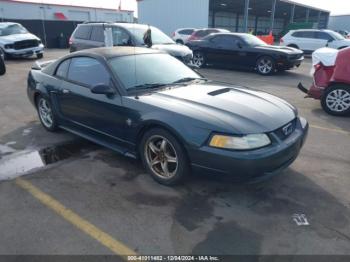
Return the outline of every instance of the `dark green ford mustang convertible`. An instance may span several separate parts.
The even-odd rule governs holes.
[[[245,88],[209,81],[171,56],[154,50],[143,48],[118,47],[93,49],[68,55],[54,62],[34,66],[29,74],[28,81],[28,94],[29,98],[38,111],[40,121],[47,130],[54,131],[61,128],[112,149],[124,155],[136,158],[140,157],[149,173],[159,182],[166,185],[174,185],[184,180],[191,171],[212,174],[225,174],[241,180],[257,180],[276,174],[290,165],[297,157],[307,135],[308,125],[305,119],[298,117],[296,109],[287,102],[269,94]]]

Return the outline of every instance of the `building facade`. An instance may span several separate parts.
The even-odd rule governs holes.
[[[350,32],[350,14],[346,15],[343,15],[331,16],[329,22],[329,28],[333,30],[337,30],[337,31],[341,30]]]
[[[77,6],[46,4],[42,4],[27,2],[3,0],[0,0],[0,22],[7,21],[20,23],[28,29],[32,33],[40,37],[47,47],[61,47],[63,42],[67,46],[68,40],[76,25],[83,22],[99,21],[114,22],[133,22],[134,16],[133,11],[125,10],[118,10],[118,3],[116,3],[116,9],[107,9]]]
[[[153,25],[158,27],[166,33],[170,34],[179,28],[193,27],[196,28],[215,27],[227,29],[234,32],[244,32],[253,31],[257,34],[267,34],[271,31],[276,35],[282,34],[288,26],[298,24],[303,28],[327,28],[329,16],[329,11],[296,3],[288,0],[175,0],[138,0],[138,8],[139,22]]]

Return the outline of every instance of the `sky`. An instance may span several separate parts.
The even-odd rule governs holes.
[[[137,10],[137,5],[136,0],[59,0],[22,0],[22,1],[51,3],[53,4],[59,2],[60,4],[77,5],[84,5],[96,7],[113,8],[118,9],[120,1],[121,1],[121,5],[122,9],[131,10]],[[323,9],[330,10],[332,15],[346,14],[350,14],[350,0],[293,0],[296,2],[317,7]]]

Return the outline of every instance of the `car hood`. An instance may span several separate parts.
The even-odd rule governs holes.
[[[264,133],[273,131],[287,124],[297,116],[297,112],[295,108],[285,101],[270,94],[241,87],[236,87],[218,84],[212,82],[201,84],[194,84],[153,93],[151,96],[147,96],[151,105],[162,106],[166,109],[195,118],[207,124],[211,124],[222,127],[226,131],[238,134],[243,134]]]
[[[270,50],[271,51],[275,51],[283,53],[288,55],[289,54],[301,54],[304,52],[300,50],[295,48],[283,46],[265,45],[267,46],[260,46],[254,47],[257,49],[266,51]]]
[[[160,50],[168,53],[173,56],[179,57],[183,57],[188,55],[192,55],[192,52],[187,46],[178,44],[156,44],[151,47],[154,49]]]
[[[39,38],[34,35],[30,33],[27,33],[23,34],[16,34],[5,36],[1,36],[0,38],[0,42],[5,44],[9,44],[13,43],[17,41],[27,40],[31,40],[35,39],[36,40],[40,40]]]
[[[344,40],[340,40],[338,43],[338,45],[350,46],[350,39],[342,39]]]

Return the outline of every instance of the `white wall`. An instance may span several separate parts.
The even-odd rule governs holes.
[[[157,27],[170,36],[176,29],[189,27],[198,28],[203,28],[208,27],[209,7],[209,0],[138,0],[138,15],[139,23],[148,24]]]
[[[54,14],[58,12],[63,13],[68,20],[77,21],[116,21],[116,20],[128,22],[133,22],[133,12],[103,9],[98,9],[85,7],[81,7],[63,6],[46,4],[42,5],[40,4],[26,3],[16,2],[2,1],[0,0],[0,22],[2,18],[7,19],[14,19],[39,20],[45,18],[45,20],[58,20]]]

